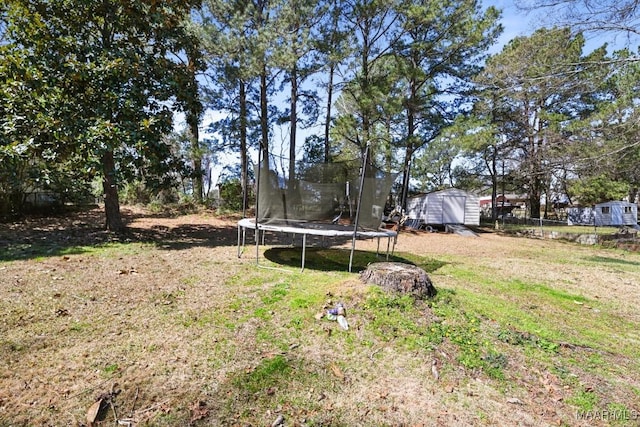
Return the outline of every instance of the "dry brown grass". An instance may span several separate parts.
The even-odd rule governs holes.
[[[120,238],[101,231],[102,213],[95,210],[57,218],[35,218],[0,226],[0,247],[8,248],[0,259],[0,425],[88,425],[87,413],[99,398],[106,403],[95,425],[113,425],[118,420],[136,425],[269,425],[281,414],[287,425],[596,425],[608,422],[577,420],[578,396],[597,396],[594,410],[604,410],[614,404],[637,412],[640,393],[639,363],[629,352],[640,343],[638,324],[640,257],[635,253],[487,234],[475,239],[439,234],[408,233],[401,235],[395,251],[438,261],[430,274],[435,286],[456,303],[452,317],[439,320],[428,304],[419,304],[404,313],[416,317],[406,324],[400,316],[378,323],[393,308],[372,309],[368,304],[370,289],[345,271],[283,271],[258,269],[251,254],[237,258],[235,220],[206,213],[175,217],[155,216],[130,208],[125,211],[131,233]],[[491,318],[482,305],[485,297],[538,317],[557,348],[555,352],[495,338],[510,328],[527,341],[526,322],[507,324],[509,310],[492,312],[505,318]],[[466,347],[450,336],[425,344],[430,335],[420,331],[440,322],[465,338],[459,319],[479,319],[477,336],[492,343]],[[506,358],[499,377],[460,362],[463,351],[490,348]],[[328,301],[346,301],[351,330],[342,332],[335,323],[313,318]],[[527,300],[521,292],[507,293],[504,288],[514,280],[543,286],[539,301]],[[588,331],[600,320],[610,338],[571,331],[581,315]],[[556,291],[584,298],[566,303],[553,298]],[[547,319],[567,318],[567,324],[553,329],[543,323]],[[439,379],[433,378],[431,363],[438,360]],[[375,249],[372,242],[360,242],[359,249]],[[606,348],[611,343],[620,342],[620,348]]]

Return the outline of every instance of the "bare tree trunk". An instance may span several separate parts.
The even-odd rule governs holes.
[[[197,54],[193,51],[188,53],[188,66],[190,82],[189,83],[191,100],[187,103],[188,107],[186,113],[186,120],[189,129],[191,140],[191,153],[195,175],[193,181],[193,192],[194,198],[197,203],[202,203],[204,191],[204,174],[202,168],[202,154],[199,139],[199,131],[198,127],[202,108],[199,98],[198,91],[198,84],[196,78],[196,62],[195,57]]]
[[[330,150],[330,141],[329,136],[331,124],[331,112],[333,89],[333,82],[335,70],[335,65],[331,64],[329,71],[329,76],[327,98],[327,110],[325,122],[324,149],[324,162],[327,163],[329,162]]]
[[[412,158],[416,150],[420,145],[416,140],[416,135],[417,127],[415,122],[419,109],[418,95],[419,91],[418,86],[420,85],[412,78],[409,83],[410,89],[410,96],[406,105],[407,123],[407,132],[405,154],[403,169],[404,173],[403,178],[400,204],[402,209],[407,210],[406,202],[408,197],[410,176],[410,170]],[[412,63],[417,64],[419,60],[412,57]]]
[[[193,194],[194,198],[197,203],[202,203],[203,199],[204,180],[204,176],[202,168],[202,156],[199,141],[199,131],[198,127],[199,121],[198,115],[194,111],[189,111],[187,114],[186,120],[188,124],[191,142],[191,154],[193,161],[194,172],[193,185]]]
[[[494,148],[491,155],[491,165],[489,169],[491,174],[492,191],[491,198],[492,213],[491,214],[492,222],[497,221],[497,195],[498,191],[497,166],[497,149]]]
[[[296,145],[297,123],[297,97],[298,93],[297,80],[298,77],[297,72],[297,65],[294,64],[291,74],[291,79],[290,122],[290,133],[289,156],[289,182],[295,178],[295,167]]]
[[[408,191],[409,187],[410,174],[411,160],[413,153],[411,147],[412,143],[408,142],[405,153],[405,158],[403,164],[403,173],[401,195],[400,206],[405,212],[407,208]]]
[[[105,226],[107,230],[118,232],[123,231],[125,227],[120,214],[119,200],[115,174],[115,163],[113,151],[110,150],[105,152],[102,159],[103,169],[103,186],[106,221]]]
[[[260,76],[260,107],[261,115],[260,119],[261,127],[261,142],[260,140],[263,162],[267,162],[264,164],[268,166],[269,158],[269,136],[268,113],[267,74],[266,65],[263,64]]]
[[[248,174],[247,141],[247,111],[246,88],[244,80],[240,80],[240,84],[239,91],[240,97],[239,101],[240,105],[240,147],[241,169],[241,181],[243,205],[242,204],[243,217],[246,217],[246,213],[248,206]]]

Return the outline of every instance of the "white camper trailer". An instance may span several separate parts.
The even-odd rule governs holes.
[[[632,226],[636,225],[638,221],[637,216],[637,204],[624,201],[610,201],[604,203],[596,204],[594,210],[594,220],[596,226]]]

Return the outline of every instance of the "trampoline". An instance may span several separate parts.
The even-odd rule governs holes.
[[[368,148],[360,167],[354,163],[339,163],[306,165],[292,177],[280,177],[267,161],[258,163],[256,174],[256,218],[243,218],[238,223],[238,257],[241,257],[245,245],[247,228],[255,231],[256,262],[259,266],[259,245],[264,243],[265,233],[270,232],[302,237],[301,271],[304,270],[308,236],[335,238],[351,239],[351,253],[349,261],[349,271],[351,271],[356,239],[378,239],[377,255],[380,253],[380,240],[387,238],[386,258],[395,247],[398,232],[381,227],[384,207],[397,174],[382,171],[368,162]]]
[[[307,223],[303,222],[295,223],[258,223],[257,226],[254,218],[243,218],[238,223],[238,257],[242,256],[242,249],[245,245],[246,237],[246,230],[251,229],[257,231],[255,236],[257,249],[258,252],[260,243],[264,244],[264,232],[271,232],[298,235],[302,235],[301,271],[304,271],[307,243],[307,236],[336,237],[353,238],[354,234],[354,230],[353,226],[334,224],[329,224]],[[363,230],[355,232],[355,239],[377,239],[378,242],[376,254],[380,254],[380,245],[381,239],[387,238],[386,257],[388,261],[389,253],[392,253],[398,233],[396,231],[380,229],[369,231]],[[351,263],[352,259],[350,259],[349,271],[351,271]]]

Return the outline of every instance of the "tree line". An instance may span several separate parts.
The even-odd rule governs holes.
[[[539,217],[554,203],[591,203],[628,196],[635,201],[640,181],[638,138],[638,63],[636,53],[627,48],[610,53],[605,45],[585,53],[585,32],[611,28],[589,28],[575,19],[510,40],[499,53],[487,54],[502,32],[500,10],[473,0],[330,0],[326,1],[294,0],[86,0],[7,0],[0,8],[0,210],[18,209],[27,191],[50,190],[72,202],[95,193],[104,196],[106,228],[117,231],[123,229],[119,205],[124,194],[147,199],[163,194],[187,194],[201,204],[211,183],[207,174],[223,153],[237,153],[240,164],[224,166],[241,195],[240,209],[248,208],[252,153],[281,167],[286,177],[293,178],[300,164],[359,159],[369,146],[371,162],[380,168],[403,171],[394,202],[403,207],[410,193],[454,186],[481,192],[527,194],[530,216]],[[638,14],[631,1],[625,15],[616,16],[621,35]],[[579,9],[586,0],[545,4],[543,0],[520,5],[537,10],[569,3]],[[613,22],[613,9],[604,6],[598,11]],[[176,116],[184,117],[185,130],[175,131]],[[206,111],[216,111],[216,121],[203,123]],[[286,129],[287,141],[277,140],[276,129]]]

